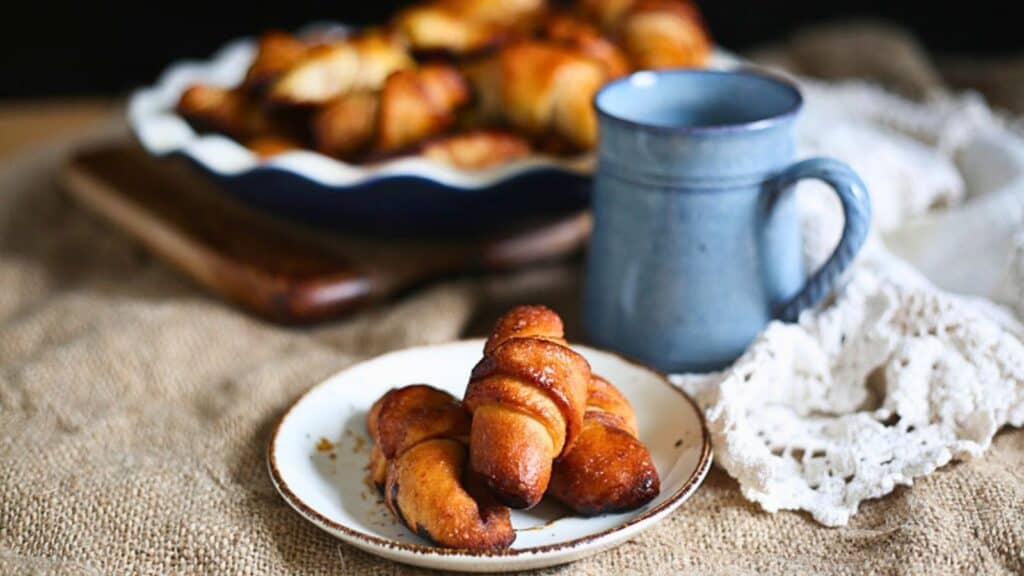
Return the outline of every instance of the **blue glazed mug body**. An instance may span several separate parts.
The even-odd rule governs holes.
[[[870,205],[862,182],[844,165],[834,160],[812,159],[795,164],[794,123],[803,102],[796,87],[785,81],[754,72],[688,71],[640,72],[606,86],[595,99],[601,125],[598,167],[593,192],[594,231],[588,255],[584,321],[589,339],[671,373],[719,369],[736,359],[771,319],[791,320],[824,297],[863,243],[870,221]],[[846,213],[846,230],[835,253],[821,269],[807,279],[802,263],[801,238],[792,185],[801,178],[819,178],[835,188]]]

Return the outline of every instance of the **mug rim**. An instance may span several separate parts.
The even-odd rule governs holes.
[[[717,134],[733,132],[748,132],[765,130],[793,120],[802,110],[804,101],[802,93],[793,82],[779,75],[748,67],[741,67],[736,69],[722,70],[685,68],[650,70],[640,70],[614,80],[601,87],[592,99],[592,105],[599,117],[637,129],[672,134]],[[625,84],[631,83],[639,76],[674,77],[699,75],[723,77],[732,76],[743,76],[769,82],[790,92],[793,97],[793,104],[781,113],[751,121],[704,125],[684,125],[674,126],[634,120],[612,112],[599,103],[603,95]]]

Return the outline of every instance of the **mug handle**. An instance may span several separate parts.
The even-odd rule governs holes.
[[[871,217],[870,197],[864,184],[858,175],[844,163],[830,158],[811,158],[793,164],[773,179],[774,194],[778,194],[803,179],[812,178],[822,181],[834,189],[841,202],[845,223],[841,239],[832,254],[820,269],[808,278],[801,290],[792,298],[776,307],[775,316],[783,321],[794,322],[802,311],[816,305],[832,290],[837,279],[853,260],[865,241],[870,227]]]

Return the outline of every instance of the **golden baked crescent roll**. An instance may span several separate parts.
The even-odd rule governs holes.
[[[635,414],[627,399],[612,384],[597,376],[593,376],[588,391],[588,404],[581,432],[571,447],[555,462],[548,493],[580,514],[588,516],[625,511],[635,509],[653,500],[660,492],[660,480],[648,450],[638,438]]]
[[[443,65],[428,65],[423,67],[395,72],[387,78],[380,96],[379,120],[376,138],[376,150],[383,152],[389,152],[405,148],[417,142],[446,131],[455,124],[455,111],[470,99],[469,88],[461,74],[454,67]]]
[[[411,530],[427,540],[446,547],[483,550],[507,548],[515,539],[508,509],[498,504],[481,488],[481,484],[467,468],[466,436],[469,432],[469,415],[457,400],[449,394],[426,385],[414,385],[389,391],[374,404],[369,413],[367,425],[375,444],[370,463],[370,475],[375,484],[382,489],[386,504],[395,516]]]
[[[538,503],[547,489],[553,461],[574,441],[582,426],[590,371],[588,362],[565,344],[561,319],[550,309],[537,306],[521,306],[511,310],[500,319],[485,346],[484,357],[473,370],[463,403],[473,414],[470,442],[470,464],[500,501],[515,508],[529,508]]]
[[[597,140],[597,120],[591,104],[594,96],[607,79],[603,66],[580,52],[550,41],[524,41],[505,46],[492,57],[467,68],[467,73],[476,90],[480,106],[484,114],[533,138],[557,136],[577,149],[591,149]]]

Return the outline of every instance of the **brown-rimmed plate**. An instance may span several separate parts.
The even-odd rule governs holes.
[[[488,572],[533,569],[574,561],[622,543],[657,524],[695,492],[711,466],[711,444],[700,413],[692,401],[657,372],[608,352],[581,346],[573,347],[588,359],[594,371],[618,386],[636,408],[641,438],[649,448],[661,478],[661,494],[647,506],[631,512],[588,518],[579,517],[547,500],[532,510],[512,512],[517,539],[508,550],[481,552],[433,547],[393,519],[367,477],[367,465],[371,443],[366,431],[366,414],[372,403],[390,388],[415,383],[429,383],[461,398],[471,369],[481,356],[484,340],[468,340],[392,352],[347,368],[307,392],[285,414],[271,437],[267,460],[272,481],[287,503],[306,519],[336,537],[360,549],[394,561],[430,568],[474,572]]]

